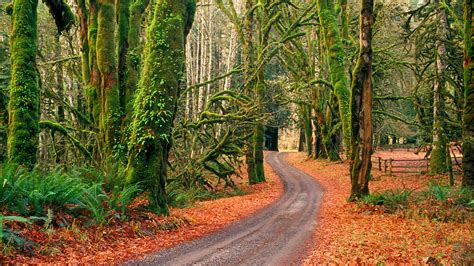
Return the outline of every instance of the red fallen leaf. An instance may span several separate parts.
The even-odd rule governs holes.
[[[42,247],[51,246],[59,249],[60,253],[53,256],[39,256],[35,258],[18,255],[8,259],[0,258],[1,263],[10,263],[43,264],[47,263],[64,264],[114,264],[184,242],[189,241],[218,230],[226,225],[250,215],[279,198],[283,191],[283,186],[276,174],[267,165],[265,172],[268,182],[254,187],[242,182],[239,187],[248,193],[246,195],[207,201],[197,203],[194,207],[186,209],[172,209],[170,217],[161,217],[154,214],[132,213],[130,221],[121,223],[117,222],[108,227],[99,228],[97,227],[81,228],[77,234],[73,234],[73,240],[60,241],[59,235],[65,236],[71,233],[64,229],[58,229],[49,239],[40,226],[34,225],[32,230],[25,230],[25,235],[31,239],[45,239],[41,243]],[[159,231],[159,226],[175,222],[183,225],[179,228],[167,231]],[[146,228],[156,233],[151,236],[141,236],[135,233],[134,228],[142,229]],[[145,204],[142,200],[132,206],[138,206]],[[241,175],[244,180],[246,171],[242,168]],[[28,232],[35,232],[34,237]],[[81,240],[81,236],[86,238]]]
[[[360,258],[360,264],[375,264],[379,262],[421,264],[424,257],[437,256],[441,254],[452,254],[454,245],[459,242],[469,242],[473,235],[469,224],[445,223],[439,223],[428,220],[411,220],[383,213],[364,214],[358,211],[356,204],[345,202],[350,190],[350,185],[347,164],[331,163],[320,161],[307,161],[305,154],[291,154],[287,157],[290,163],[315,177],[325,189],[322,206],[318,217],[319,221],[317,230],[314,235],[315,245],[304,263],[310,265],[329,263],[344,264],[351,264],[347,260],[351,258]],[[380,180],[370,184],[371,191],[391,189],[401,187],[415,189],[425,188],[431,177],[405,177],[401,178],[381,176],[374,170],[375,177]],[[444,264],[450,264],[451,258],[449,255],[445,257],[441,256],[440,262]],[[437,236],[448,242],[448,244],[437,242]],[[360,246],[356,243],[366,243]]]

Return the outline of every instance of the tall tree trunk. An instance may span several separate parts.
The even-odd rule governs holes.
[[[305,150],[309,158],[312,156],[313,152],[312,148],[313,148],[312,132],[311,115],[311,106],[304,103],[301,107],[303,111],[303,126],[305,133],[305,141],[306,139],[305,146]]]
[[[37,37],[37,0],[13,0],[12,26],[10,43],[11,59],[11,67],[12,71],[11,76],[9,108],[8,155],[8,160],[12,163],[23,164],[31,169],[35,165],[38,147],[40,106],[40,100],[39,79],[36,67]]]
[[[254,0],[245,0],[244,5],[243,12],[245,15],[243,19],[243,36],[241,36],[242,44],[242,56],[244,72],[244,82],[246,85],[246,94],[253,95],[257,85],[254,78],[252,77],[254,73],[254,63],[256,59],[254,47],[254,15],[251,11],[254,4]],[[254,184],[259,182],[256,169],[255,152],[255,128],[254,130],[254,134],[247,145],[246,160],[249,183]]]
[[[438,10],[439,24],[437,28],[436,53],[436,76],[434,82],[433,120],[432,148],[430,162],[430,173],[433,174],[445,173],[447,170],[446,157],[450,155],[446,153],[447,138],[445,131],[446,126],[445,119],[445,104],[446,88],[445,75],[447,63],[447,56],[446,45],[448,24],[446,12],[438,0],[434,0]]]
[[[329,69],[331,78],[331,82],[334,88],[334,92],[338,99],[339,111],[342,123],[343,141],[347,158],[351,158],[351,140],[352,136],[351,127],[351,96],[349,80],[345,72],[345,52],[342,47],[342,38],[341,38],[336,15],[334,8],[334,1],[328,0],[317,0],[319,15],[322,31],[324,37],[327,54],[327,58],[329,65]]]
[[[80,25],[80,32],[81,52],[82,74],[82,78],[84,87],[88,86],[90,81],[89,55],[88,27],[88,11],[86,5],[86,0],[77,0],[76,3],[78,7],[77,11]]]
[[[250,183],[253,184],[261,183],[266,181],[264,171],[264,154],[263,154],[265,138],[265,128],[262,121],[259,121],[255,127],[252,139],[252,146],[253,152],[252,156],[254,161],[254,171],[250,176]],[[256,103],[259,113],[264,114],[263,105],[263,97],[265,88],[264,75],[264,69],[262,66],[261,70],[258,70],[257,79],[255,85],[255,90],[254,94],[256,98]]]
[[[464,98],[463,121],[463,177],[462,182],[463,186],[474,190],[474,49],[473,45],[474,37],[474,24],[472,23],[474,18],[474,0],[465,0],[464,5],[465,26],[464,37],[465,44],[464,59]]]
[[[125,94],[125,109],[126,121],[130,121],[133,110],[133,100],[139,78],[142,54],[142,48],[140,40],[141,32],[141,27],[143,19],[143,15],[150,1],[148,0],[134,0],[130,6],[130,11],[128,35],[128,54],[126,58],[126,69],[127,73],[126,77]]]
[[[373,138],[372,117],[372,26],[374,23],[374,0],[361,0],[360,31],[360,51],[358,60],[353,74],[352,91],[352,147],[351,176],[352,186],[350,200],[357,200],[364,196],[369,194],[369,190],[368,183],[370,178],[371,172],[372,138]]]
[[[252,140],[252,148],[253,152],[252,155],[254,162],[254,172],[249,174],[250,182],[252,185],[266,181],[264,170],[264,157],[265,127],[262,121],[257,121],[254,130]],[[267,37],[263,31],[264,24],[266,26],[267,18],[264,9],[264,3],[260,0],[258,1],[260,7],[256,9],[257,14],[255,22],[257,23],[256,28],[257,44],[254,48],[256,52],[256,62],[263,62],[264,53],[263,49],[267,44]],[[254,82],[253,95],[257,108],[257,112],[263,115],[264,113],[264,98],[266,87],[264,74],[265,70],[265,65],[257,66],[254,61],[252,69],[257,71]]]
[[[118,82],[120,109],[121,114],[125,115],[126,100],[126,96],[127,62],[127,58],[129,46],[129,42],[128,35],[130,23],[130,0],[117,0],[116,3],[118,28],[117,31],[117,41],[118,71]]]
[[[115,9],[116,11],[115,0],[99,0],[99,4],[97,36],[96,48],[97,56],[97,64],[101,79],[100,92],[99,96],[101,108],[99,130],[100,128],[101,141],[103,142],[106,158],[112,158],[114,147],[118,139],[117,134],[120,123],[120,101],[118,83],[117,62],[115,42],[116,16]]]
[[[145,44],[143,71],[140,80],[134,106],[134,113],[131,128],[132,132],[129,150],[129,160],[127,170],[127,182],[142,182],[150,193],[150,203],[157,211],[165,214],[169,213],[165,188],[166,183],[168,155],[171,144],[171,134],[179,92],[180,80],[184,77],[185,59],[185,41],[193,21],[196,4],[194,0],[160,0],[155,3],[153,18],[147,30],[147,40]]]
[[[98,14],[99,6],[97,0],[89,0],[88,27],[88,40],[89,56],[88,60],[89,66],[89,83],[86,89],[86,97],[88,108],[89,113],[94,125],[98,127],[99,125],[99,118],[101,111],[101,107],[99,99],[100,93],[100,86],[101,80],[97,62],[97,46],[96,48],[98,25]]]
[[[9,120],[8,143],[7,145],[9,162],[21,164],[31,168],[35,165],[38,148],[40,109],[40,100],[39,79],[36,66],[37,40],[37,12],[38,0],[14,0],[12,12],[12,26],[10,44],[11,75],[9,108]],[[50,12],[55,20],[58,30],[58,34],[65,30],[69,30],[74,21],[74,17],[68,5],[62,0],[55,1],[48,0],[44,2],[48,7]]]

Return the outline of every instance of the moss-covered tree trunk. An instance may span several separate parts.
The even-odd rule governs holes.
[[[37,38],[37,0],[13,0],[12,26],[10,43],[11,55],[11,67],[12,71],[11,76],[9,109],[8,146],[8,158],[9,162],[14,163],[23,164],[31,168],[35,165],[38,145],[40,106],[40,96],[38,76],[36,66]]]
[[[254,0],[245,0],[244,4],[243,13],[245,14],[242,21],[242,34],[241,38],[242,46],[242,57],[244,73],[244,82],[246,86],[245,89],[246,93],[255,97],[254,93],[258,86],[254,77],[256,55],[254,35],[255,21],[254,12],[251,12],[252,8],[254,5]],[[255,156],[255,144],[257,140],[256,135],[258,126],[254,130],[252,137],[248,142],[247,146],[246,157],[247,171],[250,184],[255,184],[260,182],[257,172],[257,164]]]
[[[37,12],[38,0],[14,0],[12,4],[12,25],[10,41],[11,80],[10,87],[10,96],[8,108],[9,119],[8,124],[8,143],[7,145],[9,162],[21,164],[31,168],[35,165],[38,146],[40,107],[40,100],[39,79],[36,64],[37,42]],[[55,1],[48,0],[44,2],[48,7],[56,23],[59,33],[70,28],[74,21],[74,17],[68,5],[62,0]]]
[[[136,90],[139,77],[141,61],[142,48],[140,44],[141,24],[142,26],[143,15],[149,3],[149,0],[134,0],[130,6],[130,11],[128,37],[128,54],[126,60],[126,69],[127,73],[126,77],[125,94],[125,109],[126,121],[128,121],[133,111],[133,98]]]
[[[120,100],[120,113],[124,115],[126,103],[126,92],[127,60],[129,45],[128,35],[130,18],[130,0],[118,0],[117,3],[117,20],[118,24],[117,39],[118,70],[118,84]]]
[[[341,35],[343,39],[348,40],[349,38],[349,19],[348,0],[339,0],[340,7],[341,13],[340,18],[341,16]]]
[[[352,185],[351,191],[350,200],[356,200],[370,193],[368,185],[371,173],[371,162],[373,133],[372,122],[372,26],[374,23],[374,0],[361,0],[360,31],[360,48],[359,57],[353,74],[352,85],[352,139],[351,181]]]
[[[168,153],[171,146],[171,134],[181,82],[185,68],[185,41],[193,21],[196,4],[194,0],[159,0],[155,3],[153,18],[147,30],[147,39],[145,45],[143,69],[134,103],[133,120],[131,126],[131,138],[129,144],[129,160],[127,170],[127,182],[141,182],[150,193],[150,204],[160,213],[168,213],[167,199],[165,188],[166,184]]]
[[[90,81],[89,55],[88,29],[88,12],[86,4],[86,0],[77,0],[76,3],[78,7],[77,12],[79,22],[80,32],[81,52],[82,74],[82,78],[84,87],[88,86]]]
[[[251,5],[256,3],[252,0],[248,0],[246,3],[246,12],[256,12],[255,21],[252,13],[247,15],[246,24],[247,40],[253,38],[253,34],[251,31],[253,25],[251,24],[256,23],[255,28],[256,42],[254,47],[255,51],[250,51],[251,53],[255,53],[256,62],[263,62],[265,54],[264,49],[266,47],[268,38],[263,28],[268,22],[267,14],[265,14],[265,3],[261,0],[257,1],[260,6],[253,11],[250,11],[255,7]],[[254,184],[261,183],[266,181],[264,170],[264,158],[265,128],[263,121],[259,120],[255,126],[252,139],[251,138],[253,165],[253,172],[249,172],[249,178],[250,184]],[[265,64],[259,66],[254,62],[252,62],[253,66],[249,68],[257,73],[249,73],[252,77],[255,76],[255,80],[249,84],[254,84],[253,91],[253,95],[257,108],[257,112],[263,115],[264,113],[264,98],[266,87],[264,74],[265,70]]]
[[[251,184],[255,184],[260,183],[266,181],[264,171],[264,155],[265,129],[264,125],[262,121],[258,121],[254,129],[252,140],[252,155],[254,162],[254,172],[249,175],[249,179]],[[256,98],[256,103],[258,112],[262,114],[264,113],[263,106],[265,85],[264,78],[264,71],[262,66],[262,70],[258,70],[257,79],[255,83],[255,89],[254,94]]]
[[[96,48],[98,25],[98,14],[99,6],[97,0],[89,0],[88,27],[87,26],[88,33],[87,37],[88,41],[88,63],[89,83],[86,89],[86,99],[91,120],[92,120],[95,126],[99,127],[99,117],[101,112],[101,108],[99,99],[100,91],[100,85],[101,81],[100,74],[97,63],[97,52]]]
[[[101,80],[99,97],[101,109],[99,120],[100,122],[99,126],[101,138],[105,152],[106,158],[110,158],[113,153],[115,146],[118,142],[118,138],[117,134],[120,126],[120,101],[118,83],[118,68],[117,63],[115,34],[116,26],[116,5],[115,0],[99,0],[99,8],[97,20],[98,24],[96,46],[97,60],[97,64]]]
[[[474,39],[474,24],[472,23],[474,18],[474,0],[465,0],[464,5],[465,26],[464,37],[465,44],[464,59],[464,98],[463,121],[463,178],[462,182],[463,186],[474,190],[474,49],[473,45]]]
[[[347,158],[351,158],[351,105],[351,96],[349,80],[345,72],[345,52],[342,47],[342,38],[341,38],[333,0],[317,0],[320,21],[323,35],[325,40],[325,44],[327,53],[327,57],[332,84],[339,103],[339,111],[342,122],[343,141]]]
[[[436,73],[434,83],[433,118],[432,148],[430,162],[430,173],[433,174],[445,173],[447,170],[446,158],[447,156],[446,151],[447,139],[445,131],[446,124],[445,121],[445,106],[446,86],[445,75],[447,64],[447,54],[446,45],[448,25],[446,12],[442,6],[439,0],[435,0],[435,4],[438,10],[438,14],[439,24],[437,28],[436,53],[436,62],[435,60]]]

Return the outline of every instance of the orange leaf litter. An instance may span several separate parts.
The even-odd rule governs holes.
[[[334,163],[306,160],[306,155],[301,153],[295,153],[287,155],[287,160],[294,166],[313,176],[324,188],[323,202],[317,218],[318,224],[313,236],[314,240],[313,246],[309,256],[303,263],[307,265],[326,263],[348,264],[401,263],[420,264],[426,257],[434,257],[444,264],[452,262],[452,254],[456,251],[458,243],[474,243],[473,224],[444,223],[423,219],[416,220],[402,218],[396,215],[382,213],[368,214],[357,210],[357,204],[345,201],[350,193],[350,180],[347,163]],[[374,175],[378,181],[370,182],[371,192],[395,188],[401,188],[420,189],[426,186],[429,178],[416,176],[388,177],[374,171]]]
[[[223,228],[223,227],[253,214],[277,200],[283,194],[283,186],[277,175],[266,164],[265,171],[267,183],[250,186],[246,184],[247,178],[244,173],[238,185],[241,189],[245,191],[246,195],[199,202],[190,208],[180,209],[171,209],[171,218],[151,217],[154,222],[144,221],[137,222],[133,220],[109,227],[95,228],[82,233],[73,232],[73,230],[57,229],[51,234],[50,239],[45,239],[44,234],[30,231],[25,233],[38,243],[38,239],[42,240],[41,245],[52,245],[49,251],[51,255],[51,250],[56,251],[54,255],[44,256],[40,254],[35,257],[26,257],[18,255],[12,260],[0,257],[0,262],[38,264],[46,263],[65,264],[89,263],[98,264],[114,264],[135,258],[141,257],[164,248],[171,247],[187,241],[190,241]],[[165,220],[176,221],[181,224],[178,229],[170,230],[159,230],[149,227]],[[153,231],[153,236],[149,233],[144,237],[137,236],[137,231],[144,232]],[[52,242],[61,244],[55,246]]]

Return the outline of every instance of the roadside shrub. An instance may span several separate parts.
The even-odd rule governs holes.
[[[389,190],[379,193],[370,194],[362,199],[362,202],[369,205],[384,205],[385,211],[389,213],[393,213],[399,210],[406,208],[409,202],[412,191],[404,189],[396,189],[394,190]]]
[[[22,216],[46,216],[49,209],[57,213],[66,212],[76,217],[85,215],[91,218],[97,223],[103,223],[112,218],[125,219],[131,203],[141,192],[139,184],[126,184],[123,172],[117,166],[111,165],[101,170],[97,170],[90,168],[75,168],[66,172],[60,169],[56,169],[50,172],[45,172],[38,169],[28,171],[20,166],[7,164],[0,167],[0,209],[8,213],[16,213]]]
[[[382,205],[384,212],[389,213],[401,212],[404,217],[410,217],[414,218],[419,217],[441,222],[460,222],[458,223],[471,222],[474,220],[474,204],[473,193],[467,189],[430,184],[426,191],[414,192],[410,190],[402,189],[389,190],[369,195],[363,198],[361,202],[368,205]]]
[[[30,172],[20,166],[14,165],[4,165],[0,173],[0,181],[2,185],[2,189],[0,193],[0,201],[5,211],[16,212],[23,216],[32,215],[36,215],[40,216],[46,214],[47,209],[52,208],[56,210],[68,211],[73,207],[79,205],[85,185],[78,177],[71,176],[63,172],[58,169],[48,173],[44,173],[37,169]]]
[[[453,221],[462,223],[468,221],[472,221],[474,213],[474,201],[472,192],[467,189],[461,188],[443,186],[435,184],[430,184],[429,189],[422,193],[421,203],[420,205],[424,207],[420,211],[420,215],[436,221],[447,222]]]

